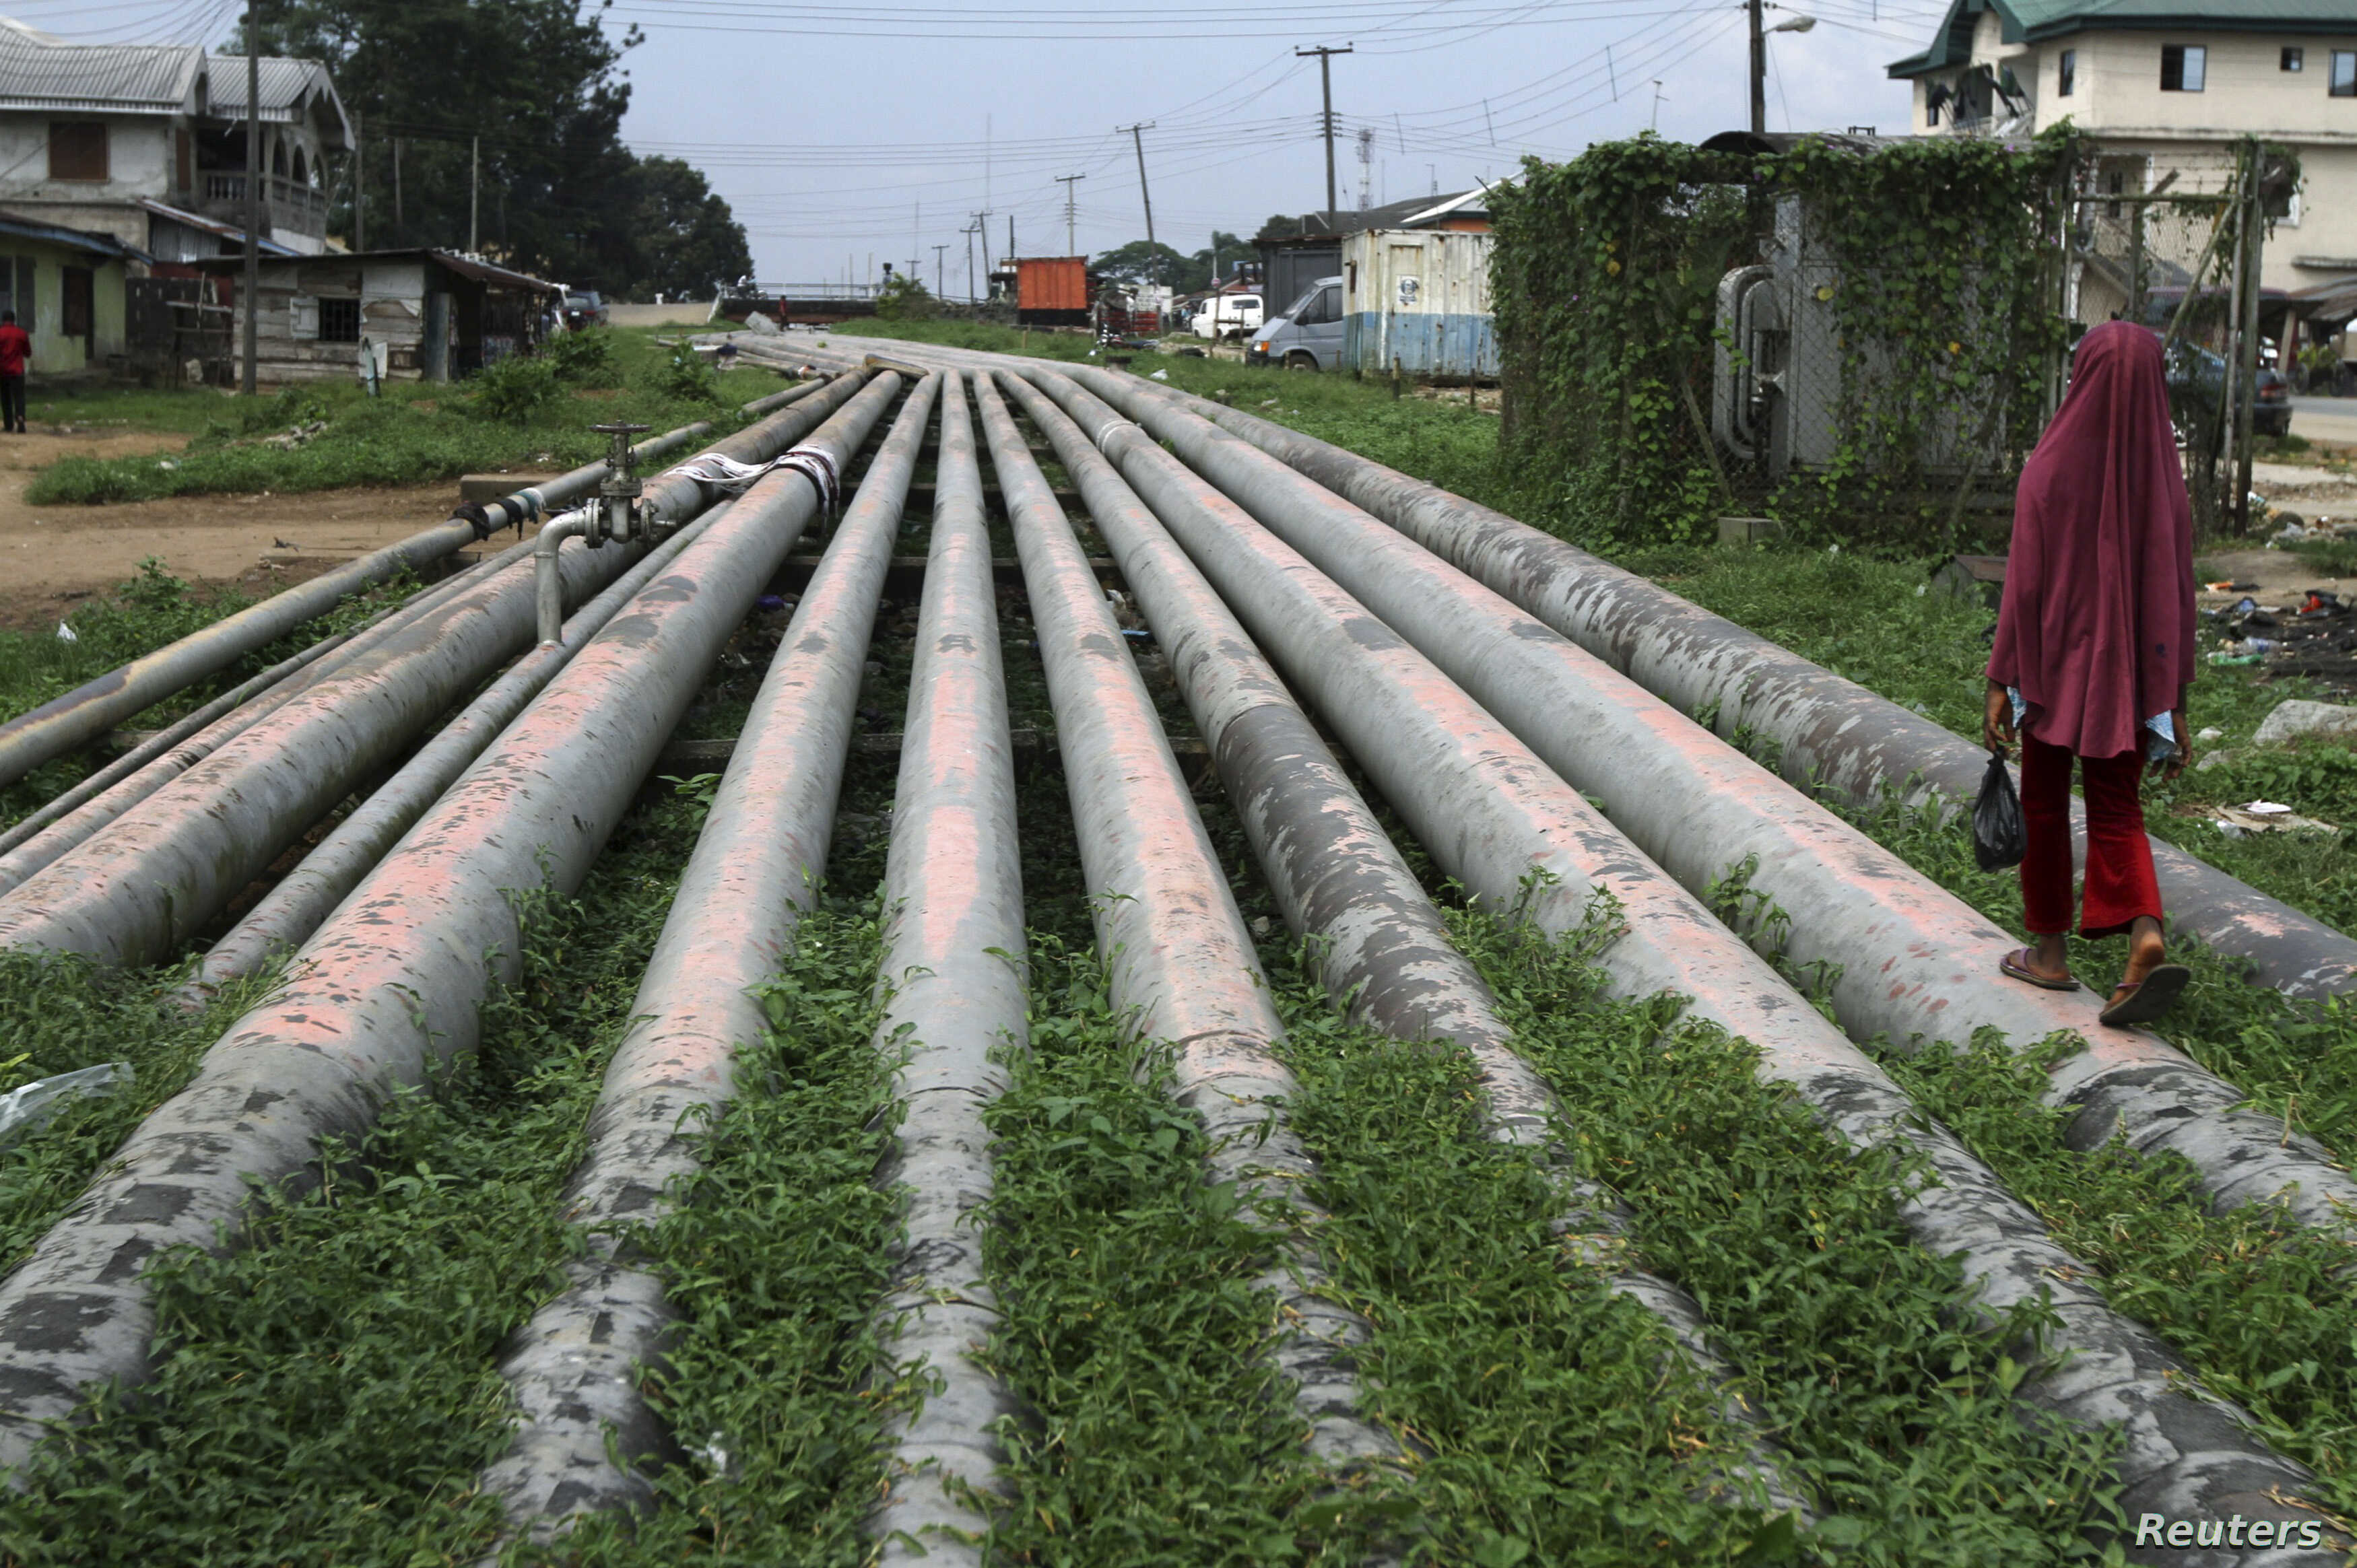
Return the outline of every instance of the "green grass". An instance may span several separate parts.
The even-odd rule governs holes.
[[[177,1253],[155,1265],[160,1327],[154,1380],[132,1402],[95,1393],[74,1436],[40,1449],[26,1492],[0,1496],[0,1560],[13,1568],[51,1564],[472,1563],[497,1540],[499,1506],[472,1488],[478,1468],[504,1450],[510,1416],[495,1362],[502,1342],[553,1287],[574,1243],[556,1202],[700,814],[692,799],[661,789],[622,830],[577,902],[534,904],[523,980],[487,1006],[483,1051],[449,1071],[436,1094],[404,1094],[361,1148],[328,1151],[327,1181],[258,1197],[246,1242],[227,1257]],[[858,1563],[858,1528],[879,1470],[871,1444],[891,1381],[878,1383],[867,1319],[882,1283],[894,1202],[870,1181],[888,1129],[885,1064],[871,1047],[877,948],[872,920],[837,908],[808,921],[785,972],[761,992],[773,1028],[743,1057],[737,1101],[708,1137],[705,1166],[644,1240],[684,1318],[657,1404],[699,1455],[657,1480],[672,1502],[633,1534],[606,1520],[555,1560],[611,1564]],[[62,1122],[35,1142],[56,1144],[77,1135]]]
[[[2040,1104],[2049,1060],[1989,1044],[1960,1054],[1940,1049],[1885,1062],[1927,1112],[1945,1122],[2041,1215],[2062,1244],[2103,1272],[2098,1283],[2115,1308],[2152,1327],[2182,1354],[2212,1391],[2251,1410],[2271,1447],[2317,1470],[2324,1484],[2318,1499],[2341,1517],[2357,1515],[2357,1306],[2349,1300],[2344,1275],[2357,1265],[2357,1242],[2322,1238],[2284,1222],[2279,1213],[2258,1206],[2211,1216],[2190,1167],[2175,1156],[2143,1157],[2116,1144],[2084,1155],[2063,1143],[2072,1116]]]
[[[1915,1248],[1898,1220],[1893,1193],[1917,1167],[1898,1151],[1855,1154],[1829,1137],[1787,1090],[1757,1082],[1754,1048],[1701,1026],[1663,1028],[1674,1003],[1615,1004],[1596,996],[1597,977],[1575,940],[1555,941],[1478,912],[1456,911],[1451,931],[1493,988],[1522,1051],[1565,1099],[1566,1140],[1587,1173],[1611,1185],[1635,1213],[1632,1240],[1646,1264],[1684,1286],[1703,1306],[1738,1379],[1825,1516],[1813,1543],[1842,1562],[1899,1565],[2065,1563],[2101,1558],[2082,1534],[2116,1520],[2105,1471],[2112,1438],[2025,1418],[2009,1399],[2021,1369],[2012,1359],[2039,1313],[2028,1307],[1995,1331],[1966,1327],[1953,1310],[1961,1277],[1956,1264]]]
[[[227,400],[212,390],[121,394],[124,418],[136,427],[196,431],[185,450],[164,456],[104,458],[68,456],[41,470],[26,490],[29,504],[102,504],[199,493],[300,492],[343,487],[414,485],[480,469],[576,467],[603,455],[608,442],[588,427],[615,420],[645,423],[658,432],[702,419],[733,429],[736,406],[784,385],[770,371],[742,367],[716,378],[678,378],[671,372],[672,352],[655,344],[653,329],[621,329],[610,333],[610,370],[580,370],[576,379],[514,396],[516,377],[498,372],[450,385],[393,382],[372,400],[354,380],[302,384],[254,401]],[[324,419],[328,428],[294,447],[267,446],[267,438]],[[708,384],[712,400],[689,394]]]
[[[16,716],[257,601],[235,589],[206,594],[169,574],[152,557],[112,592],[82,604],[65,618],[77,639],[68,643],[51,632],[0,631],[0,723]],[[161,727],[317,640],[349,628],[418,589],[417,581],[405,573],[343,598],[335,607],[231,664],[218,674],[194,683],[126,721],[130,727]],[[90,755],[73,754],[55,759],[0,790],[0,826],[17,822],[93,770]]]

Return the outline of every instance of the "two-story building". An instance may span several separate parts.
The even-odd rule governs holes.
[[[2357,276],[2357,5],[2348,0],[1953,0],[1927,49],[1889,67],[1889,75],[1913,83],[1913,125],[1917,134],[2032,135],[2068,118],[2096,147],[2099,195],[2169,189],[2185,193],[2219,190],[2231,171],[2233,145],[2251,134],[2287,145],[2299,155],[2303,183],[2263,249],[2262,286],[2298,298]]]
[[[246,59],[187,45],[79,45],[0,17],[0,208],[39,221],[113,237],[168,264],[223,254],[241,246],[246,220]],[[325,67],[317,61],[266,58],[260,62],[262,236],[284,253],[315,254],[326,250],[330,171],[352,145],[351,126]]]

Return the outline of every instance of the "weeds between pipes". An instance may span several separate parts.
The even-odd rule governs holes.
[[[2106,1435],[2031,1420],[2009,1402],[2025,1369],[2010,1359],[2035,1308],[1990,1331],[1957,1320],[1958,1266],[1916,1248],[1896,1217],[1894,1192],[1915,1176],[1914,1159],[1896,1150],[1853,1151],[1828,1135],[1789,1090],[1759,1083],[1752,1047],[1698,1024],[1665,1027],[1674,1002],[1616,1003],[1595,995],[1597,978],[1578,946],[1461,908],[1448,913],[1454,937],[1491,983],[1522,1050],[1565,1098],[1569,1147],[1634,1210],[1633,1241],[1647,1262],[1693,1293],[1717,1330],[1721,1346],[1826,1517],[1810,1540],[1847,1563],[1915,1565],[2094,1562],[2104,1556],[2086,1537],[2117,1526]]]

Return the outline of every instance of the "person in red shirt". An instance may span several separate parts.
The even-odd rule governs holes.
[[[30,337],[17,325],[15,311],[0,311],[0,422],[7,432],[23,433],[27,430],[25,377],[31,348]]]

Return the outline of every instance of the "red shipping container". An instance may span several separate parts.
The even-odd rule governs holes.
[[[1078,313],[1083,319],[1091,306],[1087,258],[1077,256],[1017,259],[1017,313],[1028,318],[1037,312]]]

